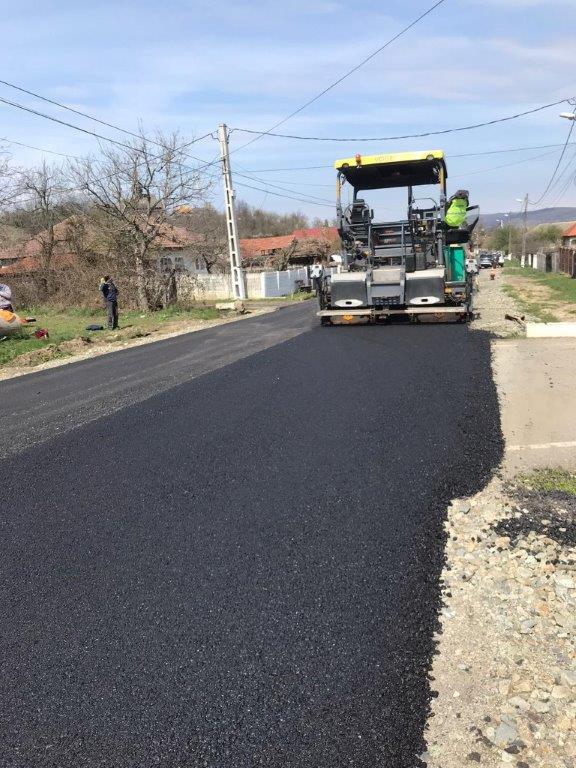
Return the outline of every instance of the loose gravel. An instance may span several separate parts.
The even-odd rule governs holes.
[[[436,636],[437,648],[430,676],[435,693],[427,730],[427,748],[420,758],[430,768],[464,768],[476,765],[523,768],[576,768],[576,498],[567,494],[506,487],[497,476],[478,494],[452,502],[445,525],[447,539],[440,630]],[[494,282],[482,274],[477,303],[479,315],[471,327],[501,337],[516,335],[518,327],[503,318],[505,313],[518,314],[513,301],[501,291],[500,273]]]
[[[517,498],[496,479],[473,498],[452,503],[447,520],[447,565],[443,574],[444,604],[439,649],[431,674],[438,692],[428,730],[428,747],[423,759],[430,768],[460,768],[469,764],[539,768],[574,768],[576,762],[576,647],[574,633],[576,626],[576,499],[564,496],[521,493]]]

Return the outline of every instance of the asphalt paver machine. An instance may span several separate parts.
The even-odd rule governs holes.
[[[323,325],[386,321],[395,316],[407,316],[413,321],[450,319],[465,321],[470,318],[472,309],[472,284],[465,268],[465,246],[479,217],[478,206],[468,206],[465,220],[457,228],[446,224],[447,170],[443,151],[430,151],[361,156],[336,161],[337,179],[337,208],[338,228],[342,244],[340,272],[322,277],[318,291],[320,310],[318,314]],[[364,198],[364,191],[393,188],[407,188],[407,218],[399,221],[375,222],[373,211]],[[432,198],[417,198],[417,187],[436,186],[439,193]],[[353,191],[352,202],[344,208],[342,202],[342,187],[348,183]]]

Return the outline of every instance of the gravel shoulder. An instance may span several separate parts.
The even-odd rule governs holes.
[[[501,270],[497,270],[495,279],[490,281],[489,270],[481,270],[477,282],[477,290],[474,295],[473,303],[476,316],[469,326],[473,330],[486,331],[499,338],[512,338],[524,335],[524,330],[516,321],[506,319],[506,315],[518,316],[524,314],[515,299],[503,290],[507,278]],[[532,321],[537,319],[531,316],[526,316],[526,320]]]
[[[453,502],[446,521],[447,563],[443,576],[444,605],[431,685],[437,691],[427,732],[428,750],[425,760],[430,768],[460,768],[467,765],[567,768],[576,766],[576,675],[574,633],[576,626],[576,516],[576,496],[571,503],[560,501],[555,505],[537,498],[521,503],[509,495],[497,478],[474,498]]]
[[[511,766],[518,768],[576,768],[576,648],[574,640],[576,625],[576,496],[521,491],[514,485],[513,472],[505,472],[506,480],[496,475],[482,491],[470,498],[455,500],[448,509],[445,524],[447,542],[442,576],[443,606],[440,618],[441,628],[436,637],[437,649],[430,675],[434,696],[427,728],[427,749],[421,760],[430,768],[461,768],[468,765]],[[532,355],[542,360],[539,347],[524,350],[524,357],[517,355],[518,365],[507,368],[507,378],[501,363],[509,345],[530,345],[517,324],[505,320],[504,314],[521,314],[512,297],[503,292],[500,272],[494,282],[482,274],[476,304],[478,316],[470,328],[494,334],[495,368],[505,436],[512,415],[519,416],[514,423],[518,427],[529,421],[529,438],[543,443],[551,438],[545,431],[550,419],[535,420],[525,413],[523,422],[513,404],[522,379],[530,387],[525,367]],[[546,359],[546,388],[541,390],[541,408],[558,406],[553,397],[558,377],[569,380],[566,368]],[[563,347],[556,353],[549,344],[548,352],[573,361],[575,349]],[[530,379],[536,395],[540,380]],[[545,456],[552,463],[555,455],[552,449]],[[542,458],[538,452],[526,452]]]

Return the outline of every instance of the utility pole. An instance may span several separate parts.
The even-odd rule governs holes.
[[[529,199],[528,193],[521,199],[517,199],[517,202],[521,202],[522,206],[521,211],[523,215],[522,247],[521,262],[521,267],[524,267],[526,263],[526,249],[527,227],[527,214]]]
[[[223,183],[224,189],[228,244],[230,260],[232,285],[234,298],[242,300],[246,299],[246,294],[243,270],[241,264],[240,246],[234,206],[234,192],[232,186],[227,126],[221,123],[218,132],[221,154]]]

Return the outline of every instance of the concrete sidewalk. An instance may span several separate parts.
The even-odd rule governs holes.
[[[508,476],[533,468],[558,467],[573,470],[576,466],[576,339],[523,339],[494,340],[493,345],[493,367],[501,404],[502,428],[506,443],[503,473]]]

